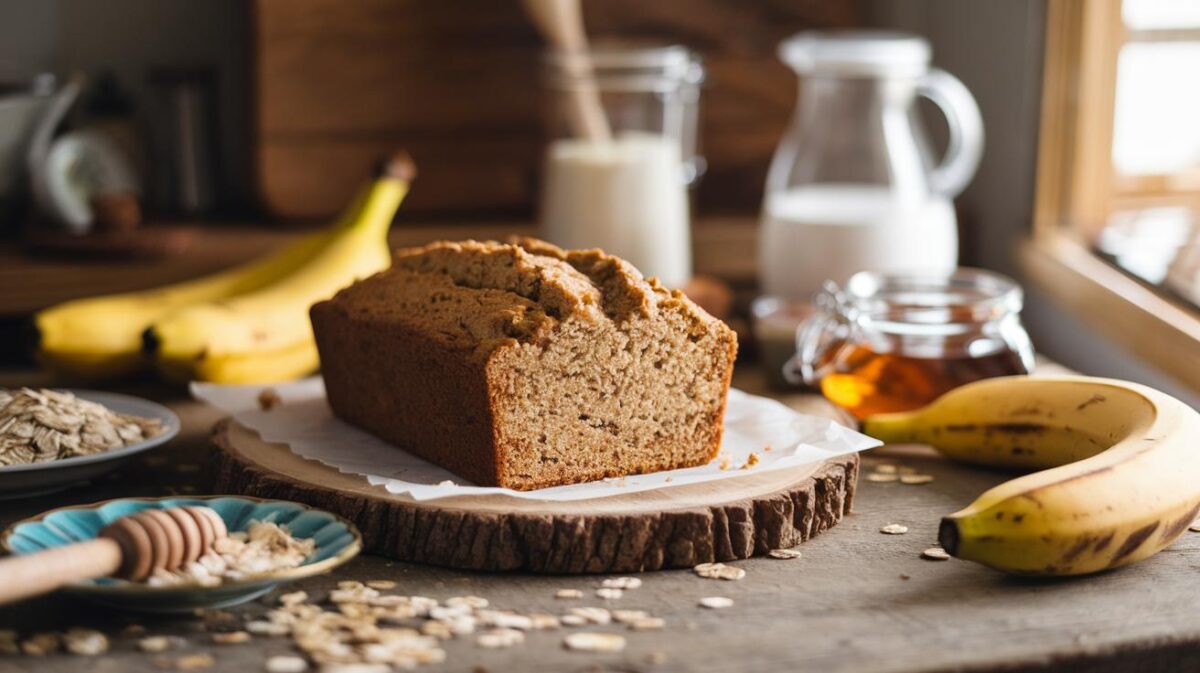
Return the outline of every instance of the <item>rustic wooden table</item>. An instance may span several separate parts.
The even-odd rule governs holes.
[[[862,482],[852,516],[803,546],[801,560],[754,559],[735,563],[748,573],[742,582],[706,581],[685,570],[645,574],[644,586],[613,602],[623,608],[644,609],[667,620],[665,631],[628,632],[625,652],[599,655],[564,650],[557,631],[533,632],[525,643],[506,650],[481,650],[468,637],[447,642],[447,663],[429,667],[433,671],[899,671],[1179,671],[1200,669],[1200,584],[1193,576],[1200,568],[1200,535],[1190,535],[1148,562],[1091,578],[1043,581],[1012,579],[971,563],[925,561],[918,554],[933,543],[939,517],[964,505],[1004,475],[952,464],[917,450],[887,457],[936,476],[925,486]],[[214,657],[213,671],[258,671],[269,655],[292,652],[286,638],[258,638],[241,645],[213,646],[200,618],[164,618],[117,613],[53,595],[0,609],[0,628],[17,628],[23,633],[90,625],[115,635],[111,652],[98,658],[57,655],[43,658],[0,657],[0,671],[133,672],[167,670],[180,655],[206,653]],[[183,417],[184,431],[178,439],[95,484],[62,493],[21,501],[0,502],[0,526],[57,506],[124,496],[208,493],[212,452],[205,438],[217,415],[185,399],[181,392],[143,383],[122,390],[166,401]],[[564,602],[553,597],[557,588],[580,588],[586,594],[580,605],[602,604],[590,595],[600,578],[467,573],[404,564],[364,555],[331,574],[299,583],[312,595],[321,596],[340,580],[395,579],[398,592],[443,598],[471,594],[487,597],[494,606],[526,612],[563,612]],[[150,633],[183,636],[187,646],[162,656],[138,652],[134,639],[116,635],[124,625],[142,623]],[[0,373],[0,385],[44,385],[32,372]],[[722,611],[697,608],[697,599],[715,594],[733,598],[735,605]],[[241,619],[263,613],[272,598],[231,610]],[[880,526],[895,522],[910,526],[906,536],[880,535]],[[744,388],[756,388],[760,377],[744,369],[734,382]],[[788,403],[811,405],[813,400],[789,395]]]

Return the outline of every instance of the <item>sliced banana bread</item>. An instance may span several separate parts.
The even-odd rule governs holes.
[[[699,465],[712,460],[718,453],[725,403],[737,347],[735,332],[676,291],[668,291],[624,261],[597,250],[567,251],[530,238],[507,244],[491,242],[443,242],[396,252],[392,268],[354,284],[310,310],[329,402],[336,416],[480,485],[500,486],[523,490]]]

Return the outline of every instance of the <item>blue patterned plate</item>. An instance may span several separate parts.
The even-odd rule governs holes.
[[[82,399],[98,403],[118,413],[158,419],[163,425],[163,432],[149,439],[131,445],[94,454],[41,463],[0,466],[0,500],[44,494],[67,488],[74,484],[92,479],[119,467],[124,461],[139,453],[164,444],[178,434],[181,425],[178,417],[164,406],[141,398],[108,392],[66,389]]]
[[[245,531],[252,521],[271,521],[287,527],[294,537],[315,539],[316,551],[301,566],[241,580],[225,582],[217,587],[182,586],[156,587],[109,578],[83,581],[63,587],[65,591],[111,607],[150,612],[179,613],[201,608],[228,607],[258,598],[282,583],[323,573],[351,559],[361,551],[362,541],[359,531],[350,523],[332,514],[291,502],[227,496],[133,499],[118,499],[90,505],[57,509],[14,524],[0,535],[0,547],[12,554],[26,554],[95,538],[100,530],[115,519],[146,509],[195,505],[211,507],[223,518],[230,532]]]

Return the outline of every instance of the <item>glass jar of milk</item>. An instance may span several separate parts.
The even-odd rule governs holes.
[[[601,248],[632,263],[646,275],[656,277],[669,287],[678,287],[690,278],[692,270],[688,186],[696,181],[705,168],[697,152],[697,110],[703,69],[697,56],[682,46],[643,48],[597,46],[586,53],[549,52],[545,60],[545,80],[549,91],[551,140],[546,153],[540,207],[542,237],[564,248]],[[592,97],[607,133],[601,137],[583,137],[572,118]]]
[[[778,54],[800,77],[799,100],[791,125],[775,154],[767,179],[760,243],[760,282],[766,294],[806,300],[828,279],[842,284],[854,273],[866,270],[889,273],[952,271],[957,264],[958,241],[955,215],[951,201],[973,177],[983,150],[983,130],[979,110],[965,86],[944,71],[929,69],[930,47],[925,40],[908,34],[868,32],[801,33],[781,43]],[[948,118],[949,140],[945,157],[935,166],[915,103],[919,95],[931,99]]]

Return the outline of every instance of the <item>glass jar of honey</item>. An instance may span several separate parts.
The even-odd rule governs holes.
[[[825,397],[860,419],[878,413],[904,411],[921,407],[955,387],[983,378],[1029,373],[1034,365],[1032,344],[1018,317],[1023,303],[1023,292],[1014,280],[992,272],[962,268],[950,274],[900,275],[861,272],[851,277],[844,289],[829,281],[813,300],[817,310],[797,331],[797,352],[785,371],[789,377],[819,387]]]

